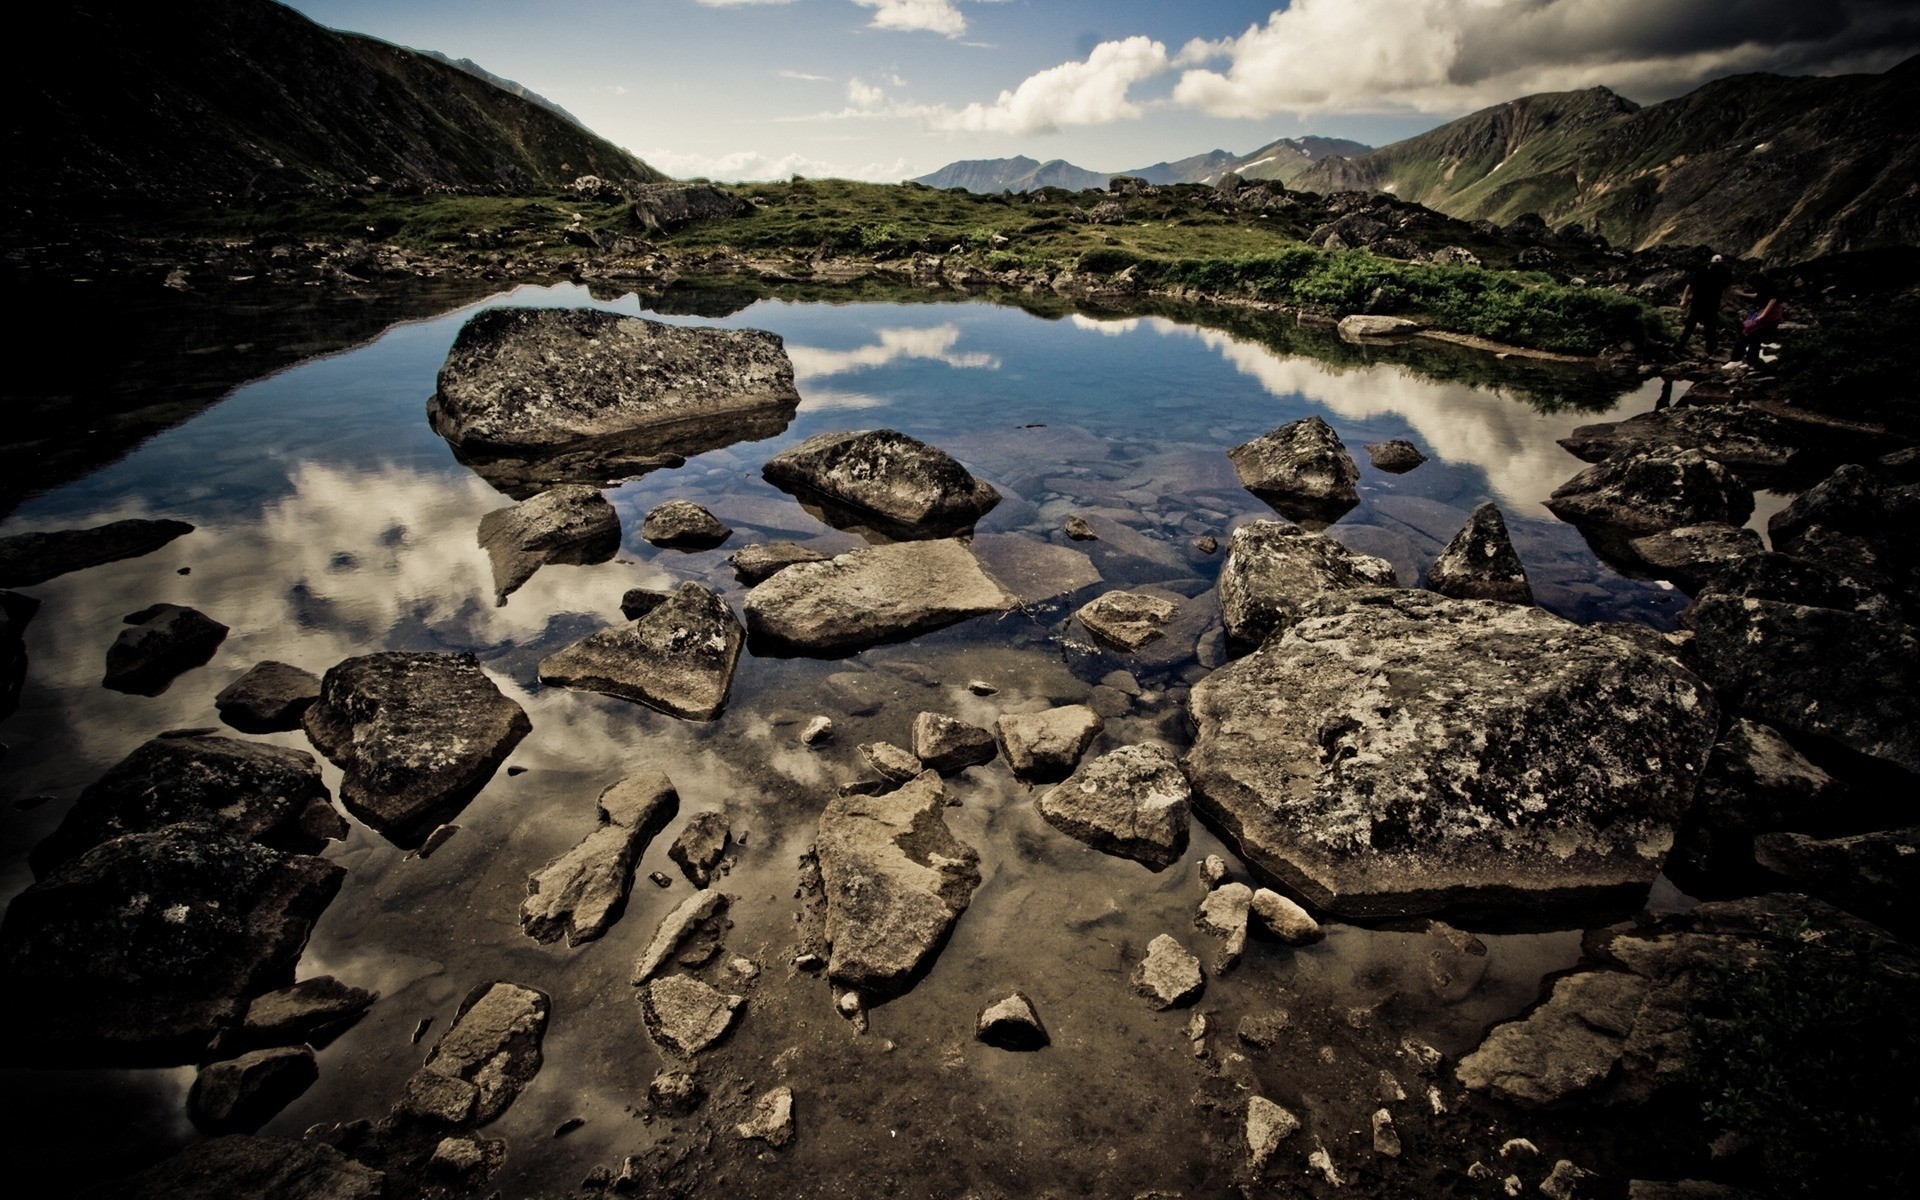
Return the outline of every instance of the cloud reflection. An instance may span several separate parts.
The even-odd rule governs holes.
[[[950,323],[932,327],[882,329],[877,331],[878,342],[848,350],[788,345],[787,351],[795,366],[796,377],[802,381],[824,378],[884,366],[903,359],[919,359],[937,361],[956,368],[997,370],[1002,363],[998,356],[983,352],[954,352],[962,331]]]

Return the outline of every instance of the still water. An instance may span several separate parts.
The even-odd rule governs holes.
[[[859,742],[907,743],[914,714],[935,709],[986,726],[999,714],[1086,701],[1096,685],[1122,707],[1093,752],[1144,739],[1185,747],[1184,694],[1222,655],[1213,585],[1221,560],[1192,544],[1271,511],[1237,483],[1224,450],[1310,413],[1329,420],[1361,462],[1361,504],[1328,531],[1354,548],[1389,559],[1410,586],[1482,499],[1500,504],[1541,606],[1575,620],[1628,619],[1669,627],[1683,596],[1612,572],[1541,501],[1582,466],[1554,443],[1575,426],[1652,407],[1652,386],[1574,408],[1470,372],[1411,370],[1397,351],[1293,354],[1294,333],[1259,338],[1164,317],[1037,314],[985,303],[797,303],[762,299],[727,317],[661,316],[659,320],[769,329],[786,339],[804,403],[780,436],[728,447],[609,490],[627,533],[621,554],[598,566],[547,566],[500,607],[475,532],[482,515],[510,502],[455,459],[424,418],[436,371],[471,307],[391,329],[367,344],[259,379],[88,477],[27,501],[0,526],[0,535],[149,515],[190,520],[197,531],[146,557],[78,572],[39,586],[21,711],[1,725],[0,796],[0,824],[0,890],[9,898],[32,882],[23,856],[103,769],[161,730],[219,725],[212,697],[257,661],[276,658],[321,673],[344,657],[381,649],[472,650],[535,727],[433,858],[416,860],[360,825],[327,852],[349,872],[302,959],[300,977],[329,973],[382,995],[366,1018],[320,1053],[321,1080],[264,1130],[294,1136],[313,1123],[381,1116],[474,984],[508,978],[554,996],[544,1070],[488,1135],[509,1139],[506,1194],[563,1194],[593,1167],[690,1134],[635,1113],[661,1060],[642,1028],[627,969],[687,885],[665,855],[680,822],[652,842],[625,915],[600,942],[537,945],[517,925],[526,877],[588,832],[600,789],[635,771],[663,769],[679,789],[681,819],[717,807],[744,843],[723,888],[735,897],[727,952],[758,965],[743,1023],[699,1068],[722,1108],[783,1081],[795,1087],[800,1135],[774,1171],[795,1193],[1114,1193],[1220,1184],[1223,1120],[1188,1102],[1210,1080],[1287,1098],[1332,1145],[1358,1119],[1377,1064],[1313,1037],[1257,1055],[1225,1033],[1250,1012],[1367,1011],[1454,1054],[1534,999],[1540,976],[1577,958],[1579,932],[1495,936],[1488,978],[1466,999],[1442,1003],[1420,984],[1423,933],[1341,927],[1306,951],[1260,944],[1200,1002],[1216,1030],[1212,1063],[1193,1056],[1184,1013],[1150,1013],[1125,981],[1147,940],[1171,931],[1211,962],[1216,949],[1192,927],[1200,857],[1221,847],[1200,825],[1184,861],[1158,874],[1058,835],[999,761],[949,781],[948,825],[981,854],[983,883],[932,970],[908,995],[875,1009],[864,1037],[834,1013],[824,981],[794,972],[797,865],[828,795],[859,772]],[[752,541],[790,538],[833,553],[858,545],[758,478],[761,462],[815,432],[892,426],[950,451],[1005,497],[977,529],[980,556],[1026,603],[1020,611],[834,661],[743,658],[727,712],[712,724],[687,723],[610,698],[538,685],[539,659],[616,620],[623,591],[700,580],[740,605],[727,554]],[[170,1071],[3,1072],[20,1108],[4,1129],[13,1161],[38,1163],[71,1186],[193,1139],[182,1111],[191,1068]],[[102,658],[126,613],[160,601],[192,605],[233,629],[216,657],[152,699],[102,689]],[[1150,584],[1198,598],[1173,633],[1138,656],[1112,656],[1081,642],[1069,614],[1101,590]],[[1042,1055],[1010,1056],[970,1040],[979,1007],[1017,986],[1035,999],[1055,1044]],[[719,550],[657,550],[638,537],[644,513],[668,498],[701,502],[736,532]],[[522,288],[483,303],[644,310],[636,297],[605,303],[564,285]],[[1432,460],[1400,477],[1367,466],[1362,442],[1410,439]],[[836,740],[809,751],[797,731],[815,713],[835,720]],[[1100,540],[1069,543],[1060,526],[1073,513],[1088,518]],[[576,1115],[588,1123],[562,1140],[552,1130]],[[307,750],[299,733],[268,739]]]

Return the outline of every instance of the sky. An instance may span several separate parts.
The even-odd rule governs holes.
[[[1606,86],[1642,104],[1674,97],[1712,79],[1738,73],[1831,74],[1880,71],[1920,51],[1920,4],[1905,0],[1139,0],[285,0],[318,23],[472,60],[553,100],[600,134],[677,178],[762,179],[799,175],[892,181],[930,172],[953,160],[1024,156],[1113,172],[1221,149],[1243,154],[1278,138],[1318,133],[1382,146],[1488,105],[1531,93]]]

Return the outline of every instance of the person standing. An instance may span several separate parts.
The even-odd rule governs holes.
[[[1763,338],[1771,336],[1777,329],[1784,316],[1784,308],[1775,283],[1770,275],[1763,273],[1756,282],[1753,306],[1746,315],[1735,341],[1731,361],[1745,361],[1750,367],[1761,367],[1760,350]]]
[[[1686,317],[1675,349],[1683,350],[1697,324],[1703,329],[1705,353],[1710,357],[1717,352],[1719,329],[1719,311],[1722,297],[1731,281],[1731,272],[1722,255],[1716,253],[1689,276],[1682,295],[1682,305]]]

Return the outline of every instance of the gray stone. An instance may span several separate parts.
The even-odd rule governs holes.
[[[24,533],[0,539],[0,587],[30,587],[77,570],[149,554],[194,529],[194,525],[175,520],[127,519],[88,529]]]
[[[130,1177],[101,1184],[82,1193],[86,1200],[233,1200],[240,1197],[273,1197],[288,1200],[379,1200],[386,1195],[386,1175],[349,1159],[327,1144],[310,1140],[231,1135],[193,1144],[177,1154]]]
[[[1102,851],[1136,860],[1157,871],[1173,864],[1185,850],[1189,831],[1190,788],[1177,760],[1161,746],[1147,744],[1127,745],[1082,764],[1069,780],[1040,794],[1037,803],[1041,815],[1056,828]]]
[[[972,551],[985,570],[1024,605],[1035,605],[1072,595],[1101,582],[1103,577],[1087,554],[1071,547],[1056,545],[1025,534],[974,534],[970,543]]]
[[[1291,945],[1304,945],[1319,941],[1324,937],[1324,932],[1317,921],[1302,907],[1287,897],[1264,887],[1255,890],[1250,902],[1250,911],[1270,935],[1282,942]]]
[[[541,661],[538,676],[543,683],[578,688],[634,701],[686,720],[713,720],[724,710],[745,635],[739,621],[726,601],[698,582],[685,581],[671,599],[631,623],[597,633]]]
[[[1086,705],[1067,705],[1035,713],[1003,715],[995,721],[995,733],[1002,752],[1016,777],[1030,781],[1049,781],[1062,779],[1073,772],[1082,754],[1103,729],[1104,723],[1098,714]]]
[[[694,1076],[686,1071],[662,1070],[649,1082],[648,1097],[653,1111],[665,1116],[686,1116],[695,1111],[706,1098],[705,1093]]]
[[[1222,939],[1227,944],[1216,971],[1224,971],[1237,963],[1244,951],[1248,932],[1250,906],[1253,890],[1244,883],[1228,882],[1208,892],[1201,902],[1195,921],[1196,927]]]
[[[353,814],[399,845],[415,845],[434,827],[448,820],[479,792],[532,726],[521,706],[503,695],[470,654],[383,652],[344,660],[325,673],[320,698],[304,714],[303,725],[314,746],[344,770],[340,798]]]
[[[1713,522],[1740,525],[1753,513],[1753,493],[1730,469],[1694,450],[1656,449],[1614,457],[1586,469],[1556,489],[1545,504],[1555,515],[1572,524],[1635,538],[1676,528]]]
[[[922,712],[916,716],[912,732],[913,752],[925,768],[946,775],[992,761],[999,751],[992,732],[940,713]]]
[[[1408,337],[1421,331],[1424,327],[1420,322],[1405,318],[1384,315],[1366,314],[1351,314],[1341,318],[1336,328],[1338,334],[1344,340],[1357,342],[1369,339],[1387,339]]]
[[[377,993],[342,983],[331,976],[317,976],[253,998],[246,1009],[240,1032],[248,1041],[272,1043],[305,1043],[317,1047],[325,1046],[337,1032],[360,1017],[378,998]]]
[[[1135,991],[1150,1002],[1152,1007],[1162,1010],[1191,1003],[1202,993],[1205,983],[1199,960],[1170,935],[1160,934],[1149,943],[1148,952],[1132,974],[1131,981]]]
[[[745,602],[747,625],[756,638],[768,640],[775,648],[804,653],[838,653],[905,638],[975,616],[1013,609],[1018,600],[983,570],[966,545],[953,539],[902,543],[858,549],[825,562],[789,566],[750,591]]]
[[[597,827],[572,849],[527,878],[527,896],[520,909],[521,928],[537,941],[552,942],[564,936],[573,947],[603,935],[624,909],[631,887],[634,867],[649,841],[676,815],[680,798],[666,775],[654,772],[623,779],[604,790],[596,803]]]
[[[485,1139],[472,1135],[443,1137],[437,1144],[427,1163],[428,1172],[469,1187],[477,1186],[490,1178],[504,1162],[507,1143],[502,1139]]]
[[[1427,457],[1412,443],[1399,438],[1384,442],[1366,444],[1364,448],[1369,455],[1372,465],[1377,469],[1396,474],[1407,473],[1427,461]]]
[[[320,678],[312,673],[285,663],[269,660],[257,664],[221,691],[215,698],[215,706],[225,723],[243,732],[254,733],[284,732],[298,729],[303,713],[320,695]]]
[[[1262,1096],[1254,1095],[1248,1099],[1244,1130],[1249,1149],[1249,1166],[1256,1175],[1263,1172],[1282,1143],[1302,1128],[1300,1120],[1286,1109]]]
[[[1759,533],[1745,527],[1722,523],[1684,526],[1631,541],[1629,547],[1640,563],[1662,578],[1671,580],[1690,592],[1697,592],[1745,559],[1766,552]]]
[[[1276,1044],[1289,1023],[1289,1015],[1283,1010],[1246,1015],[1240,1020],[1235,1035],[1247,1045],[1266,1050]]]
[[[827,903],[825,934],[831,948],[827,975],[838,985],[867,991],[888,992],[904,989],[940,948],[980,882],[977,853],[953,837],[941,815],[946,796],[938,775],[930,770],[900,789],[882,796],[839,796],[830,801],[820,819],[815,846]]]
[[[1063,523],[1063,530],[1071,540],[1081,541],[1098,540],[1097,535],[1088,523],[1085,518],[1076,514],[1068,516]]]
[[[1193,688],[1190,705],[1199,733],[1186,763],[1198,806],[1238,845],[1244,859],[1322,908],[1350,916],[1418,912],[1453,904],[1495,906],[1589,899],[1652,882],[1698,781],[1714,734],[1717,707],[1701,682],[1672,661],[1533,609],[1396,590],[1337,597],[1250,656],[1218,670]]]
[[[435,1076],[471,1085],[475,1090],[470,1120],[475,1126],[486,1124],[501,1115],[539,1071],[542,1061],[541,1045],[546,1029],[551,1005],[546,993],[516,984],[497,982],[479,985],[466,997],[453,1023],[427,1057],[416,1077]]]
[[[1722,886],[1744,883],[1754,867],[1754,839],[1757,834],[1786,830],[1808,831],[1830,829],[1851,818],[1846,789],[1770,727],[1745,719],[1734,719],[1712,751],[1706,771],[1668,866],[1670,873],[1683,868],[1691,879],[1716,879]]]
[[[1303,607],[1327,593],[1362,588],[1399,586],[1394,570],[1385,560],[1355,553],[1337,541],[1288,523],[1263,520],[1246,523],[1233,532],[1219,582],[1222,617],[1229,636],[1241,644],[1256,645],[1291,626]]]
[[[1762,479],[1793,467],[1806,446],[1805,427],[1754,405],[1693,403],[1639,413],[1619,421],[1579,426],[1558,443],[1583,461],[1593,463],[1650,450],[1695,450],[1738,472]]]
[[[696,887],[705,888],[721,864],[732,841],[731,829],[725,814],[717,810],[707,810],[694,815],[683,828],[669,850],[669,856]]]
[[[410,1077],[404,1088],[399,1111],[414,1118],[444,1125],[464,1125],[471,1122],[478,1104],[479,1088],[466,1080],[433,1072],[419,1071]]]
[[[708,549],[720,545],[734,532],[699,504],[683,500],[672,500],[661,503],[648,512],[643,522],[642,537],[657,546],[690,550]]]
[[[478,543],[489,555],[498,602],[502,603],[546,563],[584,565],[609,561],[621,545],[621,527],[616,511],[597,488],[568,483],[534,495],[514,506],[484,514],[479,525]]]
[[[785,540],[767,543],[756,543],[742,548],[731,555],[728,561],[733,566],[737,579],[746,586],[756,586],[782,569],[797,563],[827,561],[828,556],[809,548]]]
[[[1427,927],[1429,948],[1426,955],[1427,979],[1433,995],[1443,1002],[1452,1003],[1463,999],[1477,987],[1486,974],[1490,959],[1488,947],[1477,936],[1439,921],[1429,921]]]
[[[730,903],[729,895],[711,889],[701,889],[677,905],[661,922],[649,944],[636,961],[630,981],[637,986],[644,984],[660,970],[694,932],[723,919]]]
[[[1428,570],[1425,586],[1436,593],[1458,599],[1498,601],[1525,605],[1533,603],[1533,595],[1523,566],[1512,545],[1503,516],[1490,500],[1476,506],[1465,526],[1454,536]]]
[[[1589,971],[1563,977],[1555,983],[1547,1003],[1534,1010],[1527,1019],[1496,1027],[1477,1049],[1461,1060],[1457,1072],[1463,1085],[1524,1106],[1538,1107],[1595,1091],[1613,1075],[1650,987],[1648,980],[1626,971]]]
[[[976,1020],[975,1036],[979,1041],[999,1048],[1016,1051],[1030,1051],[1046,1047],[1050,1042],[1050,1038],[1031,1000],[1023,992],[1015,991],[983,1009]]]
[[[189,607],[171,604],[156,604],[123,617],[123,622],[131,627],[122,631],[107,651],[103,687],[128,693],[155,697],[164,692],[179,674],[208,662],[228,633],[228,627]]]
[[[1179,606],[1171,601],[1144,593],[1115,591],[1106,593],[1079,609],[1076,614],[1082,623],[1097,639],[1125,651],[1133,651],[1160,637],[1166,624],[1177,614]]]
[[[1228,451],[1228,456],[1244,486],[1291,518],[1331,520],[1358,504],[1358,470],[1335,431],[1316,415],[1282,426],[1265,435]]]
[[[655,1040],[673,1052],[688,1057],[696,1055],[721,1039],[729,1031],[745,1002],[744,996],[722,993],[700,980],[684,975],[673,975],[654,980],[641,989],[643,1016],[648,1031]]]
[[[1389,1111],[1383,1108],[1375,1111],[1370,1118],[1373,1150],[1382,1157],[1397,1158],[1402,1154],[1402,1143]]]
[[[814,716],[803,728],[799,738],[804,745],[813,746],[832,740],[834,733],[834,725],[830,718],[823,716]]]
[[[624,592],[620,604],[623,616],[630,621],[636,621],[673,599],[675,592],[655,589],[633,588]]]
[[[830,523],[846,526],[876,522],[886,531],[924,537],[946,536],[969,528],[1000,501],[999,493],[941,450],[893,429],[820,433],[768,461],[761,470],[765,480],[809,500],[822,501]]]
[[[1538,1190],[1550,1200],[1574,1200],[1581,1195],[1580,1180],[1591,1177],[1592,1173],[1577,1166],[1568,1160],[1562,1159],[1556,1161],[1547,1178],[1540,1183]]]
[[[888,742],[877,742],[859,745],[858,750],[864,760],[883,777],[895,783],[904,783],[916,777],[925,768],[919,758],[910,751]]]
[[[660,183],[643,185],[632,189],[633,200],[632,215],[635,222],[646,229],[668,232],[698,221],[727,219],[753,212],[752,203],[731,192],[705,184]]]
[[[319,1076],[314,1050],[301,1046],[254,1051],[229,1059],[202,1065],[188,1094],[188,1111],[195,1125],[208,1132],[253,1132],[302,1094]]]
[[[769,1090],[757,1099],[749,1119],[736,1125],[736,1134],[743,1139],[760,1139],[776,1149],[789,1145],[794,1136],[794,1099],[792,1089],[782,1086]]]

